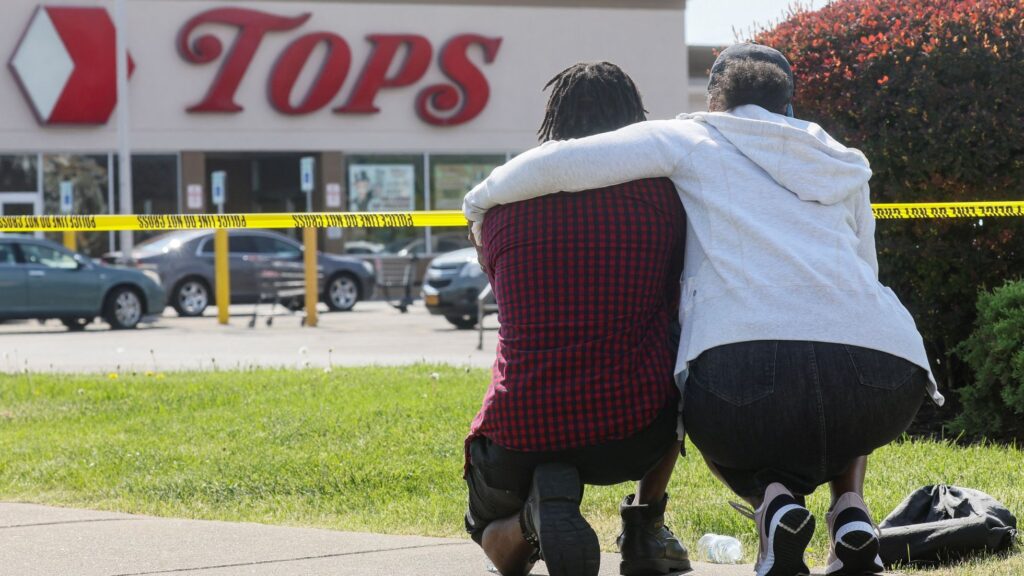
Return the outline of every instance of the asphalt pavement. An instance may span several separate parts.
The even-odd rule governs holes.
[[[215,307],[199,318],[178,318],[170,308],[157,322],[126,331],[113,331],[103,322],[91,324],[83,332],[70,332],[55,319],[41,325],[37,321],[0,323],[0,372],[29,371],[83,372],[166,371],[263,366],[288,367],[314,366],[397,365],[423,361],[489,368],[495,356],[497,316],[487,316],[483,351],[477,351],[478,331],[457,330],[442,317],[430,315],[419,301],[405,315],[385,302],[360,302],[352,312],[320,314],[318,328],[301,327],[302,314],[289,314],[280,309],[271,317],[269,305],[260,306],[252,326],[254,306],[232,306],[229,326],[218,325]]]
[[[13,503],[0,503],[0,576],[147,576],[152,575],[243,576],[488,576],[482,551],[469,540],[404,536],[391,536],[253,524],[156,518],[144,516]],[[720,566],[697,564],[693,576],[750,576],[752,566]],[[603,554],[601,576],[618,575],[618,556],[613,554]],[[542,563],[533,570],[534,575],[547,575]]]

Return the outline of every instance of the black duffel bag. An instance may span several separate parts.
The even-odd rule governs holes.
[[[1002,552],[1013,546],[1017,530],[1016,517],[1002,504],[987,494],[974,489],[943,485],[934,485],[918,489],[899,505],[880,525],[880,556],[887,567],[899,564],[935,564],[959,560],[973,554]]]

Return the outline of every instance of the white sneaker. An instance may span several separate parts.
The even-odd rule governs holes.
[[[867,506],[861,497],[856,493],[848,492],[841,496],[827,516],[831,548],[826,572],[827,576],[878,574],[884,572],[884,566],[879,555],[879,542],[877,528],[872,521]]]
[[[766,489],[762,505],[752,514],[760,535],[760,545],[758,559],[755,566],[756,576],[806,576],[811,573],[804,560],[804,553],[813,535],[816,520],[807,509],[799,504],[792,494],[781,483],[773,483]]]

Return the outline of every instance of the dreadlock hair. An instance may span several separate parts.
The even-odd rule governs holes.
[[[742,105],[753,104],[775,113],[782,113],[791,99],[794,88],[789,77],[783,69],[773,63],[756,60],[743,60],[729,63],[708,91],[708,110],[713,111],[727,111]]]
[[[646,120],[646,114],[640,93],[629,76],[616,65],[608,62],[579,63],[564,70],[547,83],[543,89],[552,88],[543,122],[538,132],[540,142],[578,138],[615,130],[634,123]]]

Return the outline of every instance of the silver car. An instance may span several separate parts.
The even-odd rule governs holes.
[[[170,232],[150,239],[137,245],[133,251],[131,262],[140,267],[157,270],[168,293],[168,303],[181,316],[200,316],[209,305],[214,303],[214,233],[210,230]],[[253,303],[267,299],[266,291],[261,285],[260,268],[276,262],[298,269],[303,261],[304,245],[280,234],[257,230],[231,230],[229,234],[229,271],[232,303]],[[318,257],[320,299],[333,311],[350,311],[358,301],[372,298],[376,282],[374,264],[355,258],[331,255],[320,252]],[[104,255],[104,261],[118,261],[122,259],[119,253]],[[289,305],[301,306],[301,298],[295,298]]]
[[[475,248],[465,248],[441,255],[432,260],[425,276],[422,288],[422,294],[426,307],[431,314],[444,316],[449,323],[461,330],[473,329],[478,324],[478,298],[489,282],[477,260],[477,254]]]
[[[165,306],[166,297],[158,276],[153,272],[107,266],[68,250],[53,242],[28,237],[0,236],[0,319],[59,319],[71,330],[80,330],[99,316],[114,329],[133,329],[146,317],[160,315]]]

